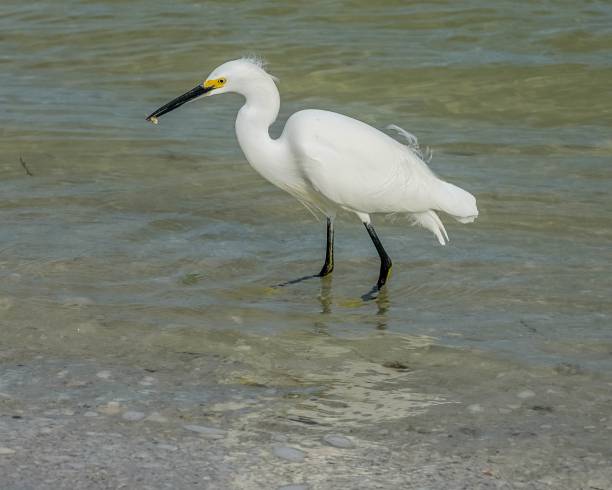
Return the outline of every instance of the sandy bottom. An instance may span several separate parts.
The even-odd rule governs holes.
[[[308,339],[320,358],[311,358],[308,349],[294,339],[212,337],[192,351],[154,348],[135,356],[129,363],[120,351],[82,359],[35,354],[26,350],[0,350],[0,479],[3,489],[139,488],[283,489],[287,490],[403,488],[434,489],[522,488],[535,489],[612,489],[612,382],[569,363],[537,368],[516,365],[479,352],[439,347],[414,339],[408,343],[397,337],[379,341],[378,350],[372,348],[372,339]],[[265,347],[276,340],[278,349],[274,357],[262,355]]]

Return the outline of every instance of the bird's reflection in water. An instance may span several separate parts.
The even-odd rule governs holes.
[[[383,287],[379,292],[375,299],[377,307],[376,320],[376,328],[379,330],[386,330],[388,321],[387,313],[389,309],[390,305],[390,301],[387,288]]]
[[[374,296],[367,300],[363,300],[363,306],[373,302],[378,307],[375,316],[375,328],[379,330],[386,330],[388,322],[387,313],[390,307],[390,301],[388,291],[385,286]],[[333,297],[332,276],[329,275],[321,278],[320,289],[318,296],[321,308],[320,315],[329,315],[332,313]],[[325,321],[319,321],[315,322],[316,331],[327,332],[328,328]]]
[[[320,287],[318,298],[321,308],[320,315],[330,315],[332,311],[333,296],[332,295],[332,275],[328,275],[321,278]],[[328,334],[329,330],[329,327],[324,317],[320,317],[314,323],[315,332],[319,333]]]
[[[333,300],[332,291],[332,275],[328,275],[321,278],[320,292],[318,298],[320,302],[321,306],[321,314],[327,315],[331,313],[331,308]]]

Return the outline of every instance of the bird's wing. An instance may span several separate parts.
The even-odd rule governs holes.
[[[289,119],[283,134],[293,149],[304,177],[316,191],[343,208],[365,213],[418,212],[436,207],[431,198],[431,188],[438,180],[423,161],[411,150],[375,128],[349,117],[326,111],[309,110],[297,113]]]

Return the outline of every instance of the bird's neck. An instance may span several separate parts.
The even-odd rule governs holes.
[[[276,120],[280,106],[280,97],[275,84],[270,78],[255,81],[243,94],[245,98],[245,103],[239,111],[235,126],[238,141],[249,163],[266,178],[274,183],[275,168],[282,160],[281,150],[278,141],[271,139],[269,132],[269,127]]]

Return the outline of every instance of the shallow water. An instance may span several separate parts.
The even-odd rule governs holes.
[[[3,1],[0,23],[0,103],[2,107],[0,134],[0,344],[7,360],[24,351],[59,359],[103,359],[131,366],[187,362],[188,352],[218,352],[213,371],[229,361],[242,363],[239,371],[215,379],[247,394],[251,386],[293,387],[303,394],[323,385],[326,399],[351,403],[351,410],[326,412],[324,404],[287,409],[302,417],[330,417],[349,423],[375,411],[380,420],[416,413],[448,400],[443,387],[428,395],[399,387],[371,367],[410,358],[415,350],[426,356],[432,347],[464,352],[457,377],[482,362],[479,352],[524,369],[579,369],[587,385],[612,372],[612,283],[609,272],[612,255],[611,155],[612,7],[606,2],[413,2],[283,2],[159,2],[73,1],[24,3]],[[156,127],[144,122],[144,115],[191,87],[222,61],[250,53],[262,54],[281,81],[282,113],[272,132],[278,135],[288,114],[309,107],[334,109],[382,128],[393,122],[416,134],[422,145],[433,148],[432,169],[477,195],[481,216],[473,225],[445,221],[451,245],[441,248],[427,231],[410,227],[407,219],[376,220],[377,229],[394,262],[394,274],[386,292],[370,303],[359,299],[377,279],[377,255],[360,223],[350,215],[340,216],[336,238],[336,269],[332,278],[276,288],[270,286],[318,271],[323,258],[324,223],[317,222],[295,201],[259,178],[244,160],[233,134],[233,119],[241,101],[234,95],[198,102],[164,117]],[[387,409],[380,411],[365,387],[375,384]],[[184,392],[196,402],[199,392],[195,388]],[[321,374],[324,365],[334,374]]]

